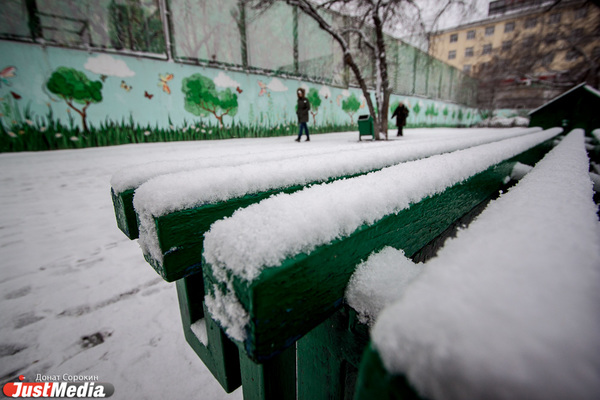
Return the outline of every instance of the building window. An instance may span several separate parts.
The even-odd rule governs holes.
[[[475,30],[471,30],[467,32],[467,38],[468,40],[473,39],[475,39]]]
[[[529,29],[533,28],[537,26],[538,21],[537,17],[527,18],[524,24],[525,29]]]
[[[488,36],[494,35],[495,30],[495,26],[489,26],[485,28],[485,35]]]
[[[463,67],[463,72],[469,74],[471,71],[471,65],[469,64],[465,64]]]
[[[450,37],[450,41],[451,43],[459,41],[458,40],[458,34],[454,33],[456,34],[451,34]]]
[[[474,49],[473,47],[469,47],[465,49],[465,57],[472,57],[474,54]]]
[[[515,30],[515,22],[509,22],[505,24],[505,28],[504,31],[505,33],[512,32]]]
[[[512,47],[512,41],[510,40],[506,41],[503,41],[502,44],[502,50],[503,52],[508,51],[510,51]]]
[[[482,54],[491,54],[492,52],[492,44],[484,44],[482,52]]]
[[[448,58],[449,60],[457,58],[456,57],[456,50],[450,50],[448,54]]]
[[[573,61],[578,59],[580,55],[580,54],[578,51],[574,50],[569,50],[566,54],[565,59],[568,61]]]
[[[561,13],[553,13],[555,14],[551,14],[549,18],[549,23],[552,24],[559,24],[561,21]]]

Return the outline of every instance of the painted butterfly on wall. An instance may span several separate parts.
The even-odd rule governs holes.
[[[162,87],[163,91],[168,94],[171,94],[171,91],[169,85],[168,87],[168,82],[172,80],[174,76],[173,74],[169,73],[165,74],[167,75],[159,74],[159,78],[160,82],[157,86]]]
[[[128,92],[131,91],[132,87],[132,86],[125,84],[127,83],[123,80],[122,79],[120,87],[124,89]]]
[[[9,66],[0,71],[0,88],[2,83],[3,83],[8,86],[10,86],[10,84],[7,79],[7,78],[11,78],[15,76],[16,69],[17,68],[13,66]]]
[[[144,93],[144,96],[149,99],[152,99],[154,95],[153,94],[149,94],[146,90]]]

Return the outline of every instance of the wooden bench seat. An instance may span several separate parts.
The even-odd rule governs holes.
[[[425,264],[422,274],[412,282],[402,297],[379,314],[371,334],[372,340],[362,360],[355,399],[400,398],[593,398],[599,391],[600,357],[592,350],[600,345],[597,334],[600,324],[597,309],[599,291],[600,235],[581,129],[575,130],[529,172],[522,181],[488,207],[468,229],[445,246],[436,258]],[[392,278],[382,275],[378,278],[393,285]],[[371,277],[378,265],[371,265]]]

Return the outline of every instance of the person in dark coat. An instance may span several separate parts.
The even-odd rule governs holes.
[[[391,117],[393,119],[395,116],[396,120],[396,125],[398,128],[398,132],[397,136],[403,136],[403,128],[406,124],[406,120],[409,114],[409,111],[407,107],[401,102],[400,102],[398,106],[393,113]]]
[[[297,91],[298,100],[297,107],[297,114],[299,126],[299,132],[298,137],[295,141],[300,142],[303,131],[305,132],[307,137],[306,141],[310,141],[309,133],[307,124],[309,120],[309,116],[310,104],[308,100],[305,95],[305,89],[300,87]]]

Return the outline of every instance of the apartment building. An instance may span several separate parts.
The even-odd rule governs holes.
[[[598,86],[600,57],[600,8],[596,2],[581,0],[548,1],[544,0],[501,0],[490,2],[486,19],[433,33],[430,37],[429,54],[471,75],[480,79],[480,94],[495,107],[524,108],[533,108],[570,86],[586,81],[593,86]],[[514,86],[526,86],[525,90],[518,89]],[[508,90],[507,85],[512,93],[499,93]],[[490,90],[485,90],[487,84]]]

